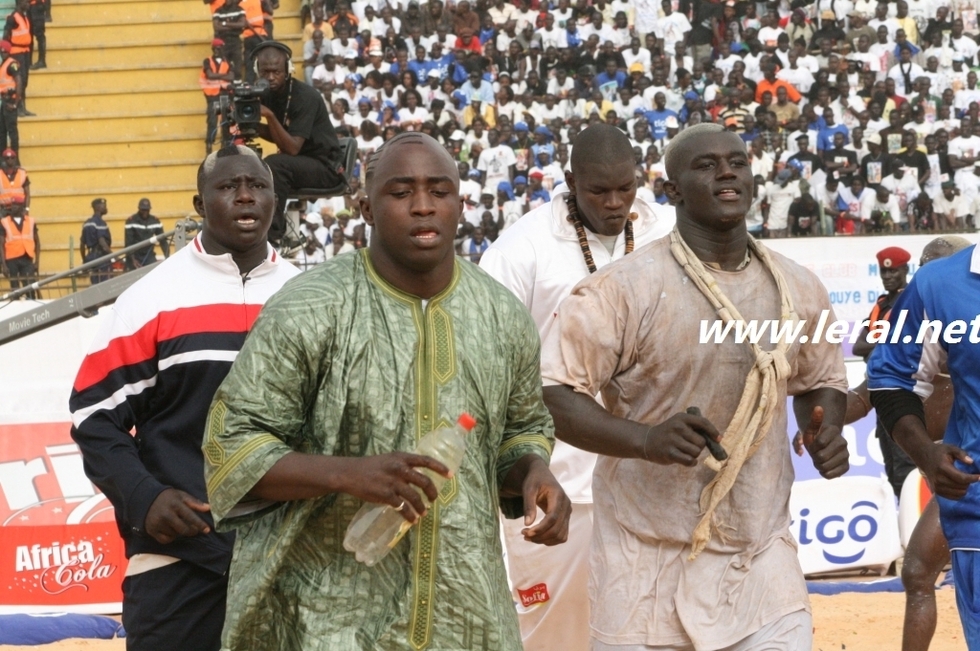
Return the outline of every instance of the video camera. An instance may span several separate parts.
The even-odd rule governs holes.
[[[243,139],[245,145],[253,149],[261,158],[262,154],[261,147],[252,141],[258,137],[258,126],[261,121],[261,98],[267,93],[269,86],[265,80],[259,79],[253,84],[243,81],[233,81],[230,87],[230,93],[221,95],[219,102],[219,110],[222,121],[223,144],[230,144],[237,138]],[[237,127],[237,135],[231,132],[231,126]]]

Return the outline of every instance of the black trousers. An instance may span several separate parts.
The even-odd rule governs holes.
[[[0,149],[8,147],[19,152],[19,138],[18,123],[17,104],[11,101],[4,100],[0,106]]]
[[[31,23],[31,33],[35,40],[34,47],[38,54],[38,62],[46,62],[46,36],[45,32],[46,28],[45,19],[46,8],[43,3],[29,5],[29,19]]]
[[[159,651],[165,649],[185,651],[218,651],[221,646],[221,633],[224,622],[227,587],[227,575],[219,575],[184,560],[160,568],[128,577],[123,580],[123,605],[122,622],[126,632],[126,651]]]
[[[32,56],[32,52],[25,52],[27,53],[12,54],[11,56],[15,59],[22,77],[22,90],[20,103],[23,105],[26,95],[28,85]]]
[[[109,280],[112,276],[112,264],[106,264],[89,270],[90,278],[90,284],[94,285]],[[105,255],[108,252],[97,252],[93,251],[86,256],[83,260],[83,262],[89,262]]]
[[[225,43],[222,53],[226,60],[228,61],[236,80],[244,80],[243,68],[244,66],[243,57],[243,44],[240,36],[221,36]]]
[[[17,289],[21,287],[26,287],[36,280],[36,275],[37,271],[32,260],[29,256],[24,255],[6,261],[7,266],[10,276],[10,285],[11,289]],[[29,299],[36,299],[36,293],[32,291],[25,295]]]
[[[892,487],[896,497],[900,496],[902,487],[908,475],[916,466],[910,458],[892,438],[884,428],[879,421],[876,428],[876,434],[878,438],[882,453],[887,478]]]
[[[268,237],[274,243],[279,243],[286,231],[285,205],[290,192],[302,188],[331,188],[340,183],[342,177],[319,160],[304,156],[291,156],[284,154],[273,154],[264,159],[272,171],[276,201],[276,207]]]
[[[258,36],[251,36],[244,39],[244,57],[245,61],[244,66],[244,78],[250,83],[254,83],[256,76],[254,69],[254,51],[257,46],[266,40],[262,37]]]
[[[207,123],[207,128],[206,143],[209,153],[216,138],[218,119],[217,112],[219,105],[219,96],[206,96],[207,106],[207,115],[206,119]]]

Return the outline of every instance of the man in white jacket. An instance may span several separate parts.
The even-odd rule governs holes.
[[[566,183],[552,191],[552,200],[526,214],[496,240],[482,256],[480,266],[515,294],[529,308],[543,340],[553,326],[559,303],[590,273],[669,233],[674,224],[673,207],[647,203],[638,197],[632,150],[627,135],[611,125],[595,124],[576,136],[571,156],[572,171],[566,174]],[[550,467],[574,505],[566,544],[547,548],[525,542],[520,527],[504,521],[508,565],[526,651],[586,651],[589,647],[588,562],[592,528],[592,475],[596,456],[557,440]]]

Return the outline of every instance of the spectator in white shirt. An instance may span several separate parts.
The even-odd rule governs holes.
[[[770,14],[766,13],[761,19],[763,27],[759,29],[757,37],[760,42],[766,51],[771,53],[776,51],[778,43],[779,36],[786,32],[779,26],[778,15]]]
[[[796,88],[802,94],[807,94],[814,83],[815,79],[809,70],[799,67],[798,62],[799,58],[795,50],[791,50],[788,54],[789,66],[785,68],[780,69],[777,74],[777,79],[782,79],[786,81]]]
[[[502,29],[506,23],[514,18],[517,13],[517,8],[510,2],[503,0],[496,0],[495,4],[489,8],[488,12],[495,27]]]
[[[887,76],[894,81],[896,94],[902,97],[907,98],[912,96],[914,92],[913,88],[914,80],[923,75],[924,71],[920,66],[912,61],[912,53],[911,48],[907,45],[899,46],[899,63],[890,69]]]
[[[356,251],[355,247],[348,241],[343,229],[339,227],[335,227],[332,232],[332,243],[326,246],[324,250],[324,255],[325,259],[330,259],[336,256]]]
[[[482,187],[478,180],[482,173],[478,170],[470,170],[469,164],[463,160],[458,163],[458,168],[460,180],[460,188],[459,193],[461,198],[466,199],[470,199],[474,204],[477,203],[482,192]],[[471,171],[475,173],[477,179],[471,178]]]
[[[555,70],[555,76],[550,79],[548,83],[547,93],[555,96],[559,98],[564,99],[568,97],[569,92],[575,88],[575,80],[569,76],[567,71],[564,67],[560,67]]]
[[[482,151],[477,163],[477,169],[483,173],[483,186],[486,191],[496,194],[498,185],[504,181],[510,181],[514,175],[514,167],[516,163],[516,157],[512,148],[505,144],[500,144],[500,135],[497,129],[491,129],[486,133],[490,146]]]
[[[687,34],[691,31],[692,27],[686,15],[673,9],[672,0],[662,0],[661,4],[663,15],[658,21],[654,31],[658,38],[662,40],[665,53],[676,53],[677,44],[686,40]]]
[[[904,217],[908,204],[914,201],[922,191],[917,180],[917,171],[913,169],[910,173],[906,170],[902,161],[896,159],[891,162],[891,174],[883,178],[880,185],[888,190],[893,198],[898,202],[898,207]]]
[[[875,189],[875,201],[872,207],[871,216],[871,226],[875,231],[886,232],[893,232],[897,230],[908,230],[906,214],[900,208],[898,198],[887,188],[882,184]]]
[[[337,65],[337,57],[328,54],[323,57],[323,62],[314,68],[311,78],[311,85],[322,92],[328,84],[334,86],[342,84],[347,73],[342,67]]]
[[[648,49],[641,47],[641,40],[637,37],[633,37],[630,42],[630,47],[624,49],[621,53],[628,69],[630,69],[634,63],[641,63],[643,74],[649,74],[651,65],[651,54]]]
[[[579,32],[582,39],[585,40],[589,38],[593,35],[597,36],[600,43],[605,44],[607,41],[612,42],[615,36],[613,28],[603,22],[603,13],[597,10],[593,10],[589,22],[579,28]]]
[[[300,233],[308,242],[312,242],[321,249],[325,247],[331,240],[330,232],[329,228],[325,227],[323,218],[319,212],[310,212],[305,215],[304,222],[300,227]]]
[[[889,40],[894,40],[896,32],[900,27],[897,21],[888,17],[888,4],[884,2],[878,2],[875,8],[875,17],[868,21],[868,25],[877,31],[883,25],[888,31]]]
[[[305,271],[314,267],[322,263],[326,260],[324,249],[315,239],[308,239],[300,250],[293,259],[293,263],[300,271]]]
[[[962,18],[956,18],[952,24],[952,30],[950,36],[950,45],[952,49],[961,54],[968,65],[972,65],[977,62],[974,60],[980,47],[970,36],[964,33],[964,24]]]
[[[550,47],[554,47],[560,49],[568,48],[567,37],[567,32],[556,25],[555,16],[550,12],[545,15],[545,25],[534,33],[541,44],[542,49],[546,50]]]
[[[964,229],[966,225],[966,219],[971,213],[971,207],[959,192],[954,182],[949,181],[942,183],[942,191],[934,201],[933,208],[939,230]]]
[[[536,25],[536,21],[539,13],[531,9],[530,0],[522,0],[518,3],[519,11],[515,13],[517,32],[523,32],[525,28],[529,26],[533,29]]]
[[[955,92],[954,107],[958,110],[964,112],[968,110],[969,106],[972,102],[980,102],[980,88],[977,88],[978,77],[976,71],[970,70],[966,76],[966,87],[960,90]]]
[[[768,205],[768,210],[764,225],[768,230],[770,238],[784,238],[788,236],[788,220],[790,206],[802,196],[799,187],[799,181],[792,180],[792,172],[788,169],[783,169],[777,174],[776,181],[767,183],[765,189]]]
[[[632,38],[632,32],[628,24],[627,14],[623,11],[616,13],[614,20],[614,24],[612,30],[612,35],[611,40],[617,50],[621,50],[629,46]]]

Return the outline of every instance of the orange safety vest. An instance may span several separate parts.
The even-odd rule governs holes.
[[[13,203],[15,197],[26,198],[24,187],[28,177],[25,168],[18,168],[13,179],[9,178],[5,171],[0,170],[0,205],[8,205]]]
[[[206,96],[213,97],[219,95],[222,90],[228,87],[229,82],[223,80],[209,79],[204,68],[202,68],[199,79],[199,84]],[[213,74],[227,74],[231,68],[226,60],[222,60],[220,65],[217,65],[213,56],[208,58],[207,64]]]
[[[30,52],[32,43],[32,39],[30,22],[28,18],[18,12],[14,12],[12,15],[16,23],[15,28],[11,31],[10,40],[12,45],[11,50],[11,54],[20,54]]]
[[[265,20],[262,10],[260,0],[244,0],[239,4],[245,12],[248,26],[241,35],[245,38],[256,36],[267,36],[264,26]]]
[[[29,215],[25,215],[20,230],[17,229],[12,217],[8,216],[0,220],[0,224],[3,228],[5,237],[5,259],[8,260],[28,255],[33,261],[36,257],[34,234],[34,221]]]
[[[16,92],[17,80],[15,76],[9,73],[9,66],[15,62],[14,58],[8,57],[0,66],[0,94],[6,94]]]
[[[875,327],[874,323],[879,320],[884,321],[888,320],[890,315],[891,309],[890,305],[887,309],[883,309],[884,302],[887,300],[887,294],[882,294],[876,301],[869,316],[869,335],[882,327]]]

